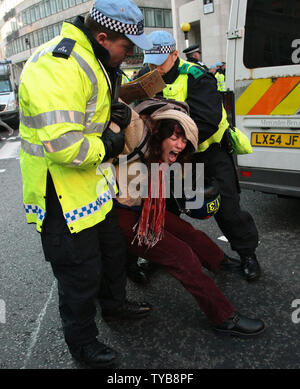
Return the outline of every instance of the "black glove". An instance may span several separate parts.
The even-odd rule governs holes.
[[[102,162],[104,162],[111,158],[113,158],[117,156],[123,151],[125,143],[125,136],[123,132],[116,133],[114,132],[109,128],[107,128],[103,133],[102,137],[100,138],[104,144],[105,150],[105,156]]]
[[[121,130],[125,129],[129,124],[131,120],[132,113],[130,108],[125,104],[121,102],[112,102],[111,109],[111,121],[115,123],[119,126]]]

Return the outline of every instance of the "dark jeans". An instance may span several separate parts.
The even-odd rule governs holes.
[[[98,333],[95,321],[96,310],[95,299],[99,299],[102,309],[113,309],[122,305],[125,299],[126,276],[125,265],[126,258],[125,253],[126,248],[124,239],[119,226],[117,216],[114,209],[107,215],[105,220],[93,227],[84,230],[76,234],[72,234],[66,229],[62,229],[58,234],[43,227],[43,231],[41,235],[43,248],[46,260],[50,261],[54,275],[58,280],[59,307],[66,343],[74,345],[79,345],[88,343],[95,339]]]
[[[131,244],[135,234],[133,227],[139,218],[140,214],[129,209],[121,208],[116,208],[119,218],[119,222],[126,239],[128,251],[132,254],[160,264],[173,276],[192,294],[211,322],[215,324],[219,324],[228,319],[234,313],[234,308],[222,293],[211,278],[203,272],[202,265],[212,272],[216,271],[220,263],[224,257],[224,253],[206,234],[201,231],[194,229],[192,225],[170,212],[166,212],[164,236],[155,246],[147,250],[145,246],[138,246],[138,243]]]
[[[241,209],[240,204],[239,187],[233,159],[227,152],[218,145],[212,145],[206,152],[193,154],[194,161],[205,163],[205,175],[214,176],[217,180],[219,184],[221,197],[220,208],[215,217],[219,227],[230,243],[232,250],[236,251],[241,255],[246,255],[253,254],[258,244],[258,232],[254,221],[249,212]]]

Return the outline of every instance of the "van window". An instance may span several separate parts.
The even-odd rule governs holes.
[[[274,66],[291,65],[300,63],[300,0],[249,0],[247,6],[244,47],[244,65],[248,68],[269,67]]]
[[[12,91],[10,80],[6,79],[7,80],[0,80],[0,93],[7,93]]]

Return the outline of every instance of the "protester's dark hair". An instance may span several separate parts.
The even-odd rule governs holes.
[[[103,32],[107,34],[109,40],[114,41],[118,40],[119,39],[127,39],[125,35],[123,34],[107,28],[103,26],[94,20],[90,15],[91,14],[87,14],[85,17],[84,24],[90,31],[95,38],[96,33],[97,34]]]
[[[148,164],[159,162],[161,158],[162,152],[162,142],[166,139],[170,137],[175,133],[180,136],[185,136],[184,130],[180,124],[175,120],[171,119],[163,119],[156,121],[151,121],[152,133],[149,139],[148,146],[149,157],[148,158]],[[180,154],[175,162],[183,163],[183,161],[187,159],[187,156],[193,154],[194,148],[189,140],[184,150]]]

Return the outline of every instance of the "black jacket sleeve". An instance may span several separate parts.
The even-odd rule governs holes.
[[[209,73],[205,73],[200,77],[196,79],[190,74],[188,76],[188,96],[186,101],[190,108],[190,116],[197,124],[199,136],[198,145],[214,134],[218,129],[218,124],[220,123],[222,116],[222,97],[217,89],[217,85],[215,77]]]

